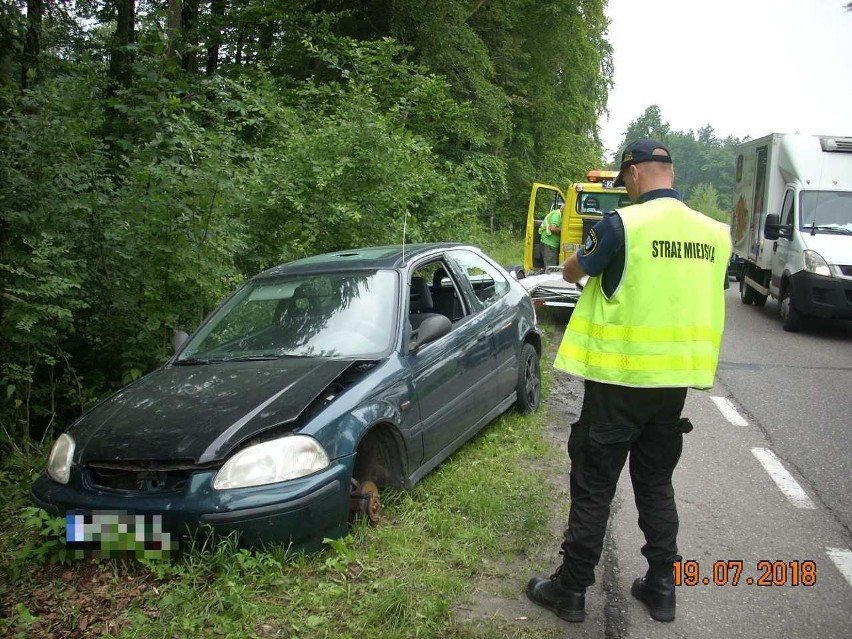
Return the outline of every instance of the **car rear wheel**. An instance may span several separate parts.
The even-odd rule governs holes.
[[[539,358],[537,351],[531,344],[527,343],[522,347],[517,386],[516,385],[517,399],[515,406],[518,411],[522,413],[534,412],[539,407],[541,396],[541,374]]]

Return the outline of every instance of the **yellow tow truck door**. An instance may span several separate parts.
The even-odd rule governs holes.
[[[538,230],[540,225],[544,218],[554,206],[562,207],[566,199],[560,187],[535,182],[532,187],[528,208],[528,212],[525,229],[524,258],[523,268],[526,273],[543,268],[543,262],[539,251],[540,238]]]

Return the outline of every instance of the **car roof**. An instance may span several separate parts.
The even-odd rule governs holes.
[[[400,269],[406,266],[408,262],[423,255],[444,250],[463,247],[479,251],[476,247],[459,243],[423,243],[417,244],[378,246],[343,250],[303,258],[271,268],[256,276],[263,278],[294,274],[304,274],[339,271],[390,269]]]

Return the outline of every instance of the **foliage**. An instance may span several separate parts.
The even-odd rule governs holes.
[[[27,507],[21,512],[21,519],[24,529],[30,533],[31,538],[20,550],[13,553],[16,562],[16,568],[20,568],[22,564],[32,561],[38,564],[67,564],[71,562],[73,555],[66,546],[65,538],[66,522],[65,518],[52,516],[41,508]]]
[[[349,246],[402,241],[454,240],[478,237],[483,220],[495,221],[495,204],[509,184],[505,147],[511,116],[489,60],[493,54],[450,2],[445,19],[457,22],[460,50],[447,53],[447,68],[429,68],[430,55],[394,38],[391,28],[423,13],[418,4],[401,5],[381,31],[364,30],[367,9],[354,5],[322,10],[302,2],[203,7],[179,34],[163,33],[164,7],[124,0],[113,5],[70,5],[48,2],[40,51],[39,73],[22,92],[16,78],[23,63],[26,21],[14,6],[5,4],[3,40],[17,53],[0,61],[0,176],[0,424],[14,446],[52,437],[95,401],[158,366],[169,354],[170,338],[176,330],[192,330],[237,283],[261,270],[296,257]],[[108,34],[116,10],[136,9],[136,20],[118,41]],[[479,53],[463,84],[448,70],[474,49]],[[487,109],[476,96],[496,96]],[[211,55],[204,74],[198,59]],[[441,31],[440,19],[429,27]]]
[[[736,147],[741,143],[740,139],[730,136],[723,140],[716,137],[714,130],[709,124],[697,131],[675,131],[665,122],[658,106],[652,104],[638,117],[629,124],[618,152],[613,156],[612,167],[617,167],[622,151],[629,141],[641,138],[655,139],[669,146],[674,161],[676,180],[675,186],[689,202],[699,198],[701,206],[697,207],[716,219],[726,221],[732,206]]]
[[[686,202],[690,207],[718,221],[730,223],[730,213],[719,208],[719,196],[714,186],[706,184],[699,184],[692,190],[692,195]]]

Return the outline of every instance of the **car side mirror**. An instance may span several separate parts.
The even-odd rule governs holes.
[[[423,319],[418,328],[413,331],[411,342],[409,348],[410,352],[414,353],[421,347],[429,342],[434,341],[447,334],[452,330],[452,323],[446,316],[438,314],[431,314]]]
[[[189,336],[186,332],[182,331],[177,331],[173,336],[171,341],[174,353],[176,354],[189,338]]]
[[[525,272],[522,265],[512,265],[508,266],[503,266],[504,270],[506,270],[511,277],[516,280],[520,280],[525,278]]]

